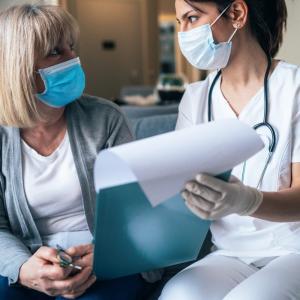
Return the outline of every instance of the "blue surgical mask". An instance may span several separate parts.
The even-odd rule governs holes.
[[[232,43],[231,41],[238,29],[236,29],[229,39],[228,42],[224,42],[217,44],[214,41],[213,35],[211,27],[218,21],[231,5],[230,5],[224,9],[224,10],[212,24],[206,24],[193,29],[186,32],[179,32],[178,35],[179,45],[182,53],[186,58],[189,62],[192,65],[198,69],[203,70],[212,70],[221,69],[227,66],[231,53],[232,47]]]
[[[39,69],[38,71],[44,83],[45,87],[44,93],[36,94],[36,96],[38,99],[49,106],[58,108],[63,107],[79,98],[82,94],[84,90],[85,86],[85,75],[83,70],[81,66],[80,60],[78,57],[67,61],[44,69]]]

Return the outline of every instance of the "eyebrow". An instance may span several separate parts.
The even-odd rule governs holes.
[[[194,9],[192,9],[188,11],[181,16],[181,20],[184,20],[187,16],[188,14],[196,10]],[[177,18],[175,19],[179,22],[181,21]]]
[[[183,0],[196,11],[202,13],[207,13],[205,11],[199,8],[194,4],[192,3],[188,0]]]

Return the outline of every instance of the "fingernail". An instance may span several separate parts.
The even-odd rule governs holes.
[[[196,177],[196,180],[199,182],[201,182],[203,177],[202,174],[198,174]]]
[[[185,191],[181,192],[182,199],[183,197],[185,199],[187,196],[187,192]]]
[[[185,185],[185,189],[189,190],[191,186],[191,185],[192,184],[188,183]]]

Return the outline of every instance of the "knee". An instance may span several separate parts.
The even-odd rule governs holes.
[[[198,296],[193,294],[190,288],[190,284],[188,285],[184,283],[177,278],[173,278],[166,284],[159,298],[159,300],[181,300],[185,299],[194,300],[199,300]]]
[[[223,300],[254,300],[252,299],[259,300],[264,300],[268,299],[277,300],[285,300],[292,299],[286,295],[284,295],[284,291],[281,289],[279,290],[273,286],[264,285],[248,286],[247,285],[242,283],[227,294]]]
[[[187,299],[192,300],[196,300],[209,299],[203,294],[205,293],[203,289],[202,281],[190,270],[186,270],[179,273],[175,276],[167,283],[163,289],[159,300],[183,300]]]

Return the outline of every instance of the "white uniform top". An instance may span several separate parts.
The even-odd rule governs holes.
[[[63,141],[59,146],[51,155],[46,157],[42,156],[22,141],[23,169],[24,187],[29,206],[38,229],[43,239],[44,245],[52,246],[56,243],[66,248],[81,243],[86,243],[91,242],[92,237],[89,231],[83,206],[83,202],[81,189],[70,145],[68,133],[66,134]]]
[[[281,61],[270,76],[269,83],[269,112],[269,121],[275,129],[278,141],[275,153],[268,167],[260,188],[263,191],[277,191],[291,187],[291,163],[300,163],[300,68]],[[271,222],[251,217],[242,217],[235,214],[213,222],[211,228],[214,243],[217,249],[215,254],[238,257],[247,263],[252,263],[263,258],[279,256],[291,253],[300,253],[300,222],[286,223]],[[176,129],[180,129],[208,121],[207,113],[208,107],[208,93],[216,72],[208,76],[206,80],[189,85],[179,107],[179,116]],[[238,119],[252,126],[263,121],[264,105],[264,90],[263,86],[250,101],[240,114]],[[244,179],[244,183],[249,186],[256,187],[268,156],[268,141],[265,148],[247,162]],[[215,86],[212,97],[212,112],[213,120],[237,117],[221,92],[219,79]],[[233,175],[242,180],[242,164],[233,170]],[[270,140],[271,134],[263,129],[258,131],[265,141]]]

